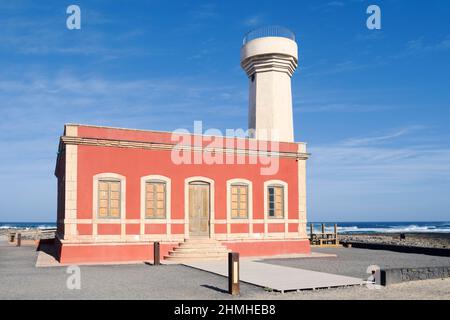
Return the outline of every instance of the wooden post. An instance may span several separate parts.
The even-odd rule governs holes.
[[[239,253],[235,252],[232,252],[228,253],[228,274],[229,294],[234,295],[239,295],[240,291],[239,278]]]
[[[319,243],[320,245],[325,244],[329,243],[326,240],[327,235],[326,237],[325,233],[325,225],[323,222],[321,225],[321,233]]]
[[[154,242],[154,265],[156,266],[160,265],[160,243],[158,242]]]
[[[21,245],[21,236],[22,238],[21,233],[18,233],[17,236],[17,246],[20,247]]]
[[[11,232],[10,233],[10,241],[11,243],[14,242],[15,238],[15,233]]]
[[[313,223],[310,223],[310,240],[313,241]]]
[[[339,245],[338,232],[338,228],[337,224],[334,224],[334,229],[335,239],[336,245]]]

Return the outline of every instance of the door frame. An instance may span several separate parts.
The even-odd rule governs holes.
[[[188,205],[189,207],[189,231],[190,237],[210,237],[210,210],[211,206],[210,201],[210,183],[196,180],[189,183],[189,201]],[[198,222],[202,221],[201,225],[206,221],[206,229],[204,233],[200,225],[198,225],[199,229],[195,228],[196,230],[191,231],[191,223]],[[201,213],[197,212],[194,205],[198,204],[199,200],[203,209]],[[197,198],[192,197],[194,192],[201,197]],[[205,208],[204,203],[206,199],[206,206]],[[204,193],[206,190],[206,194]]]
[[[184,186],[184,200],[185,228],[184,235],[187,240],[190,236],[189,231],[189,187],[190,183],[195,181],[204,182],[209,184],[210,208],[209,212],[210,216],[209,223],[209,238],[215,238],[214,230],[215,218],[214,212],[215,204],[215,184],[214,180],[206,177],[200,176],[192,176],[194,177],[189,177],[185,179]]]

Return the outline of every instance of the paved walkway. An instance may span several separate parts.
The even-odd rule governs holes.
[[[340,287],[356,285],[362,285],[364,282],[360,279],[352,277],[344,276],[321,272],[307,270],[275,265],[256,261],[240,260],[240,281],[281,292],[325,288]],[[228,277],[228,265],[226,261],[209,261],[207,262],[193,262],[187,263],[184,265],[194,268],[206,271]]]

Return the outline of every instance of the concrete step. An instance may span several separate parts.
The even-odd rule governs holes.
[[[186,239],[185,242],[180,243],[179,246],[170,251],[168,255],[164,256],[164,259],[172,261],[176,261],[180,262],[184,261],[205,260],[219,260],[226,259],[228,255],[229,250],[218,241],[213,239],[202,237]]]
[[[171,256],[200,256],[223,255],[227,255],[228,253],[228,251],[187,251],[189,252],[181,251],[170,251],[169,254]]]
[[[187,248],[185,247],[178,247],[173,249],[174,252],[228,252],[230,251],[226,248],[222,247],[204,247],[200,248],[192,247]]]
[[[179,244],[178,248],[187,248],[185,249],[192,248],[223,248],[224,246],[220,244],[198,244],[186,243],[182,243],[180,244]]]
[[[184,243],[188,243],[203,244],[216,244],[218,243],[221,244],[216,240],[208,238],[190,238],[185,240]]]
[[[223,256],[211,256],[193,257],[189,257],[169,256],[164,256],[164,260],[176,262],[180,262],[197,261],[209,261],[224,260],[228,259],[226,255]]]

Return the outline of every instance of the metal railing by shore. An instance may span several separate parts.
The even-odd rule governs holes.
[[[267,26],[259,28],[250,31],[246,34],[245,35],[243,39],[243,45],[244,45],[249,42],[256,39],[266,37],[281,37],[289,39],[295,41],[296,37],[295,38],[295,33],[288,29],[284,27],[280,26]]]
[[[56,230],[56,228],[52,228],[50,229],[18,229],[10,230],[7,235],[8,237],[8,241],[11,243],[17,242],[19,238],[22,240],[32,240],[37,241],[43,239],[51,239],[55,238]]]
[[[326,246],[338,246],[339,244],[338,228],[337,224],[333,224],[333,232],[326,232],[326,227],[324,223],[321,223],[321,227],[320,232],[315,232],[314,227],[315,223],[310,223],[310,232],[309,230],[310,243],[311,245]]]

